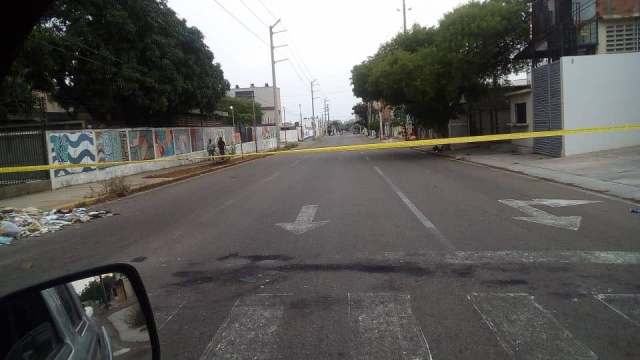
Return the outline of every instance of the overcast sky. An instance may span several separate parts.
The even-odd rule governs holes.
[[[204,33],[206,42],[215,55],[232,87],[237,84],[244,88],[252,83],[261,86],[272,83],[268,39],[268,24],[275,22],[277,16],[283,20],[277,28],[288,32],[276,35],[275,43],[289,45],[276,50],[276,59],[289,58],[289,61],[277,64],[277,78],[288,123],[299,120],[298,108],[301,103],[303,117],[311,117],[310,79],[317,79],[320,100],[316,100],[316,116],[321,112],[323,99],[328,97],[332,119],[345,120],[352,118],[351,108],[358,100],[352,96],[350,81],[350,71],[353,65],[360,63],[375,52],[381,43],[388,40],[402,30],[402,14],[396,10],[402,7],[402,0],[216,0],[247,26],[259,39],[226,12],[213,0],[169,0],[169,5],[192,26],[196,26]],[[407,16],[408,26],[417,23],[428,26],[436,25],[441,16],[466,0],[407,0],[407,7],[412,9]]]

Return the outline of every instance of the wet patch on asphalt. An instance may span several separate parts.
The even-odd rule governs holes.
[[[255,263],[269,261],[280,261],[285,262],[293,260],[293,257],[288,256],[280,254],[270,255],[251,255],[241,256],[238,252],[232,253],[222,257],[215,259],[218,261],[226,261],[230,260],[241,259],[246,260],[252,263]]]
[[[492,287],[519,286],[524,286],[529,284],[529,281],[522,279],[497,279],[493,280],[487,280],[481,281],[481,284]]]

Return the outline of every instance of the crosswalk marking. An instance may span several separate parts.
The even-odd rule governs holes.
[[[420,327],[411,310],[411,299],[409,295],[399,294],[384,294],[348,293],[349,321],[353,336],[353,350],[355,359],[410,359],[415,360],[432,359],[428,344]]]
[[[277,337],[278,329],[282,321],[284,310],[284,302],[288,295],[278,295],[267,294],[263,295],[256,295],[239,299],[233,307],[225,323],[220,327],[200,358],[202,360],[232,359],[236,360],[253,359],[268,359],[276,357]]]
[[[592,351],[573,337],[550,313],[535,302],[533,296],[526,294],[471,294],[467,297],[486,323],[494,332],[499,342],[511,356],[519,360],[531,359],[566,360],[580,359],[589,360],[599,358]]]
[[[635,325],[640,326],[640,294],[600,294],[595,297],[612,310]]]
[[[466,297],[501,345],[512,358],[520,360],[537,359],[595,360],[599,357],[561,325],[548,310],[539,305],[529,293],[472,293]],[[431,349],[411,308],[412,298],[409,294],[387,293],[348,293],[345,300],[348,304],[348,322],[352,359],[393,359],[432,360]],[[285,335],[284,329],[285,313],[293,300],[292,294],[261,294],[241,298],[234,304],[226,320],[220,327],[203,352],[200,360],[237,359],[269,359],[282,358],[279,345]],[[604,311],[610,311],[633,324],[640,327],[640,294],[601,294],[593,296],[606,306]]]

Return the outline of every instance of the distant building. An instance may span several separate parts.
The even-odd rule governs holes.
[[[252,100],[255,98],[256,103],[261,105],[263,114],[260,123],[264,125],[276,125],[276,110],[281,124],[282,122],[282,114],[280,93],[280,89],[276,87],[276,92],[277,104],[274,105],[273,88],[267,84],[263,87],[257,87],[252,84],[247,88],[242,88],[237,85],[226,94],[230,97],[234,97]]]

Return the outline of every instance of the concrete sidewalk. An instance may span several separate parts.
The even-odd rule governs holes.
[[[66,187],[54,190],[0,200],[0,208],[16,208],[20,209],[33,207],[43,210],[89,206],[110,199],[100,192],[103,186],[98,182]],[[230,162],[218,163],[208,162],[186,165],[126,176],[124,178],[132,193],[146,190],[224,168],[261,157],[252,157],[244,159],[235,159]]]
[[[503,169],[603,193],[613,196],[633,201],[640,202],[640,146],[591,153],[561,158],[552,158],[535,154],[518,154],[487,147],[478,147],[448,151],[439,154],[466,161]]]

